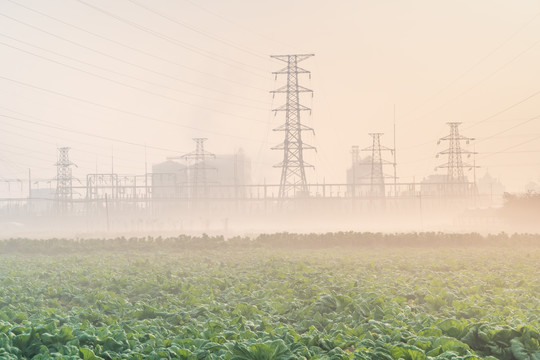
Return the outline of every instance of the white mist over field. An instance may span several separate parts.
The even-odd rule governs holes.
[[[238,1],[60,0],[6,0],[0,3],[0,45],[3,65],[0,74],[0,237],[30,235],[39,237],[61,235],[193,233],[256,233],[268,231],[320,232],[345,230],[366,231],[527,231],[532,230],[502,211],[504,193],[534,193],[540,190],[539,144],[540,58],[540,4],[536,1],[489,0],[440,2],[426,0],[400,1]],[[287,74],[279,73],[288,64],[270,55],[315,54],[298,64],[300,119],[307,188],[282,199],[279,190],[284,155],[285,131],[273,131],[286,123],[286,111],[272,112],[287,103]],[[461,175],[456,176],[467,187],[450,193],[447,186],[451,141],[438,139],[449,136],[451,122],[459,122]],[[59,195],[59,168],[59,148],[69,148],[69,195]],[[374,165],[374,133],[379,134],[382,154],[377,172]],[[193,138],[204,139],[204,170]],[[374,172],[385,186],[374,190]]]

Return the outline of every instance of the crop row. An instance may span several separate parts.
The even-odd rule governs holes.
[[[151,251],[101,252],[55,255],[0,255],[0,359],[258,359],[387,359],[471,359],[540,360],[540,355],[540,254],[539,250],[457,249],[280,250],[264,248],[205,250],[189,250],[171,253],[161,250],[158,243]]]

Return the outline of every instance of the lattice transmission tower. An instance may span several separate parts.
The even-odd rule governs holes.
[[[71,204],[73,197],[73,185],[72,166],[76,166],[69,158],[69,147],[58,148],[58,160],[55,165],[57,168],[57,174],[56,178],[57,182],[56,195],[57,204],[59,212],[66,212]]]
[[[372,137],[372,146],[361,150],[371,152],[371,160],[370,183],[370,192],[372,196],[385,196],[385,177],[383,170],[383,165],[388,164],[392,164],[394,163],[382,159],[382,151],[389,151],[393,154],[394,150],[381,145],[380,138],[384,133],[372,133],[368,134]]]
[[[183,159],[187,161],[191,161],[192,163],[190,178],[191,180],[191,198],[202,198],[207,196],[208,184],[207,171],[213,169],[206,166],[206,159],[211,158],[215,158],[215,154],[206,151],[204,147],[204,143],[208,138],[193,138],[196,144],[196,147],[194,151],[176,158],[174,156],[168,159]]]
[[[300,93],[313,93],[312,90],[299,85],[299,74],[306,74],[310,75],[310,71],[297,67],[299,63],[315,55],[312,54],[303,54],[301,55],[275,55],[271,57],[286,63],[286,67],[273,73],[276,77],[279,75],[287,75],[287,84],[271,92],[272,94],[281,93],[286,94],[286,103],[283,105],[272,110],[276,113],[279,111],[285,112],[285,123],[272,130],[277,131],[282,131],[285,133],[284,140],[281,144],[272,148],[272,150],[283,150],[283,161],[273,166],[282,169],[279,192],[279,198],[303,196],[309,196],[309,191],[306,178],[305,168],[314,166],[304,161],[303,150],[315,150],[315,147],[305,143],[302,138],[302,132],[306,131],[310,131],[314,133],[313,129],[301,123],[301,112],[310,111],[312,110],[300,103]]]
[[[460,143],[465,140],[466,144],[475,139],[460,135],[459,130],[459,125],[462,123],[456,122],[448,122],[447,124],[450,128],[450,134],[439,139],[438,144],[442,141],[449,141],[449,147],[437,154],[437,158],[441,155],[448,155],[448,159],[447,163],[437,166],[437,169],[442,168],[447,170],[446,182],[449,184],[464,184],[468,181],[464,173],[464,168],[472,168],[476,166],[463,162],[463,155],[471,156],[476,153],[462,148]]]

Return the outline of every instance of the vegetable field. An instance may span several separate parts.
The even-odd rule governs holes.
[[[300,249],[260,246],[173,247],[157,241],[129,244],[125,240],[111,250],[99,245],[70,247],[69,242],[48,244],[49,251],[26,254],[22,251],[6,251],[5,243],[0,254],[0,359],[219,359],[242,360],[331,359],[412,360],[435,359],[470,359],[540,360],[540,248],[533,246],[524,248],[500,247],[375,247]],[[24,243],[31,250],[32,241]],[[35,243],[37,249],[44,243]]]

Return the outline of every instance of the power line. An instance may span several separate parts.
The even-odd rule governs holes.
[[[0,13],[0,17],[1,16],[5,17],[13,21],[41,32],[69,43],[76,46],[114,60],[143,70],[154,74],[162,76],[168,79],[171,79],[208,90],[228,95],[232,94],[206,87],[165,73],[130,62],[104,52],[95,49],[50,32],[7,15]],[[246,98],[249,100],[253,101],[252,99]],[[231,96],[239,97],[235,95]]]
[[[267,56],[251,50],[245,48],[228,41],[207,33],[167,15],[153,9],[134,0],[126,0],[131,3],[147,11],[167,20],[190,30],[196,33],[204,36],[211,39],[246,53],[265,60],[268,61]]]
[[[45,136],[48,138],[52,137],[60,140],[64,143],[73,143],[73,138],[68,139],[58,136],[54,134],[46,134],[42,131],[38,131],[19,126],[12,124],[3,124],[22,130],[26,133],[23,134],[16,132],[10,131],[4,128],[2,130],[3,133],[8,133],[25,139],[29,139],[35,141],[52,145],[57,147],[59,143],[55,142],[49,141],[30,136],[27,133],[29,132],[34,133]],[[78,151],[83,152],[94,155],[105,156],[105,155],[92,151],[85,150],[79,147],[75,148],[72,145],[71,147]],[[91,144],[86,142],[82,142],[78,140],[75,142],[79,145],[86,145],[95,148],[95,144]],[[126,161],[134,162],[137,160],[124,158],[120,158],[121,160]],[[25,148],[19,147],[20,149],[26,150]],[[167,150],[168,153],[174,150]],[[6,116],[0,115],[2,117],[7,118]],[[25,121],[19,119],[16,121]],[[114,142],[119,143],[116,139]],[[176,153],[181,151],[175,150]],[[90,134],[86,135],[90,137]],[[130,143],[129,145],[135,145]],[[38,124],[36,125],[45,126]]]
[[[18,156],[29,158],[35,160],[48,161],[51,159],[41,156],[35,156],[37,155],[30,152],[23,153],[17,152],[12,151],[12,149],[18,149],[24,151],[28,151],[28,148],[26,148],[19,146],[11,144],[1,143],[1,145],[3,145],[9,148],[10,149],[2,149],[2,153],[9,153]],[[57,144],[52,143],[48,143],[56,147]],[[44,155],[40,151],[38,155]],[[2,131],[4,132],[4,128]],[[11,132],[6,132],[9,133]]]
[[[476,137],[477,140],[481,140],[500,139],[520,138],[526,138],[539,135],[538,133],[523,133],[519,134],[508,134],[500,136],[497,134],[483,138],[484,137]]]
[[[463,78],[473,70],[494,54],[499,50],[511,40],[525,28],[540,16],[540,11],[531,18],[525,22],[522,26],[503,41],[487,54],[460,75],[434,94],[426,99],[419,105],[409,112],[404,116],[405,118],[409,116],[430,101],[447,89]]]
[[[224,61],[224,57],[207,51],[182,41],[168,36],[148,28],[130,20],[128,20],[92,4],[90,4],[82,0],[76,0],[80,3],[97,11],[115,19],[118,21],[123,23],[161,39],[192,52],[215,61],[234,67],[240,70],[262,78],[268,78],[260,74],[246,69],[246,67],[254,68],[255,69],[264,71],[266,70],[231,59],[225,59],[229,62]],[[231,64],[230,62],[238,63],[238,65]]]
[[[482,159],[493,156],[494,155],[505,153],[507,153],[507,151],[518,147],[534,141],[540,139],[540,136],[537,136],[532,139],[527,140],[518,144],[511,146],[499,151],[493,152],[483,156],[480,156],[479,159]]]
[[[482,139],[477,141],[477,143],[483,142],[505,133],[509,131],[519,127],[528,123],[534,120],[536,120],[540,118],[540,114],[536,116],[531,118],[525,121],[519,123],[515,125],[505,129],[490,136],[483,138]]]
[[[494,164],[486,164],[485,167],[488,168],[500,168],[519,167],[527,167],[534,166],[536,167],[540,165],[540,163],[536,162],[532,162],[528,163],[522,163],[502,164],[498,163]]]
[[[476,122],[465,129],[469,129],[489,120],[496,117],[505,112],[535,97],[540,94],[540,91],[536,91],[536,92],[513,104],[501,110],[496,113],[481,120],[477,122]]]
[[[487,121],[492,119],[504,113],[525,102],[539,95],[540,91],[537,91],[532,94],[508,106],[489,116],[479,121],[475,122],[471,125],[464,128],[467,130]],[[431,144],[431,140],[426,142],[420,143],[409,147],[404,149],[416,148],[424,145]],[[520,124],[526,123],[538,117],[531,118],[533,119],[528,119],[524,122]]]
[[[430,112],[426,113],[425,115],[435,112],[440,110],[460,97],[464,95],[470,91],[498,73],[510,64],[514,62],[524,54],[529,51],[535,46],[540,43],[540,38],[523,51],[505,63],[494,71],[489,74],[468,88],[451,99]]]
[[[137,143],[135,142],[127,141],[116,138],[100,135],[85,132],[67,128],[67,127],[60,126],[45,122],[39,122],[3,114],[0,114],[0,117],[6,118],[44,127],[45,127],[86,136],[125,144],[140,147],[171,152],[179,152],[176,150],[160,147]],[[25,116],[36,119],[35,117],[28,115],[23,115]],[[37,120],[44,121],[39,119]],[[1,107],[5,109],[7,108]]]
[[[261,122],[264,123],[264,121],[253,119],[239,115],[234,114],[222,111],[204,106],[177,99],[135,86],[124,83],[113,79],[78,68],[77,67],[60,62],[29,51],[18,48],[0,41],[0,44],[18,51],[31,55],[80,72],[102,79],[128,88],[146,93],[172,101],[182,104],[196,107],[221,114],[230,116],[251,121]],[[263,110],[265,109],[257,108],[256,109]]]
[[[58,142],[54,142],[36,138],[28,135],[10,131],[4,128],[1,132],[10,134],[27,139],[51,145],[55,148],[59,147],[58,146]],[[35,154],[31,155],[27,153],[15,153],[11,151],[7,150],[1,150],[4,152],[8,152],[13,154],[17,156],[21,156],[30,158],[34,160],[38,158]],[[97,156],[106,157],[111,156],[97,153],[93,151],[90,151],[79,148],[75,148],[70,146],[70,148],[74,149],[78,151]],[[9,145],[4,143],[3,145],[7,146],[11,148],[15,148],[23,150],[27,150],[29,149],[20,146],[9,144]],[[73,139],[66,140],[60,137],[53,135],[46,135],[49,137],[53,137],[64,140],[62,142],[68,144],[73,142]],[[133,163],[138,162],[133,159],[129,159],[122,157],[115,156],[115,159],[119,159],[124,161],[128,161]],[[88,164],[88,167],[93,167],[94,163],[91,161],[78,160],[78,162],[82,162]],[[12,124],[5,124],[11,126],[27,131],[29,130],[24,128],[15,126]],[[181,153],[181,151],[175,150],[168,150],[168,152],[172,152]],[[0,117],[6,118],[7,116],[0,114]],[[130,168],[138,168],[140,167],[130,166]],[[26,121],[21,119],[17,119],[17,121]],[[41,132],[33,131],[39,134],[43,134]],[[77,144],[81,144],[81,142],[77,140]],[[36,125],[43,126],[47,125],[38,124]],[[45,160],[42,156],[40,160]],[[51,159],[47,159],[44,161],[48,161]],[[154,147],[148,146],[150,148]]]
[[[30,166],[29,164],[25,163],[16,162],[0,157],[0,165],[11,164],[12,167],[18,169],[17,171],[26,173],[30,167],[50,170],[52,169],[48,167],[38,166]],[[0,178],[5,179],[4,177],[0,176]]]
[[[198,3],[190,0],[183,0],[194,6],[226,22],[234,25],[244,30],[248,30],[250,34],[253,34],[258,36],[266,40],[269,40],[273,42],[282,46],[284,45],[288,47],[290,46],[290,45],[276,40],[261,34],[254,32],[253,29],[246,27],[235,22],[229,19],[218,13],[212,11],[202,6]]]
[[[118,138],[108,136],[98,135],[82,131],[75,130],[49,122],[31,115],[27,114],[2,106],[0,108],[38,121],[33,121],[8,115],[0,115],[0,117],[9,118],[19,121],[50,128],[57,129],[63,131],[96,138],[134,146],[169,152],[176,153],[182,153],[186,152],[173,149],[155,146],[123,140]],[[261,147],[268,143],[268,138],[259,141],[252,138],[247,138],[218,133],[218,135],[229,137],[235,137],[237,138],[261,143]],[[265,165],[271,165],[271,164],[259,161],[252,160],[251,163]]]
[[[540,151],[540,150],[519,150],[515,151],[505,151],[504,154],[511,154],[528,153],[539,153]],[[483,152],[483,154],[494,154],[499,152]]]
[[[27,87],[41,91],[50,93],[55,95],[91,105],[132,116],[144,119],[158,122],[172,125],[193,130],[200,131],[200,132],[213,134],[224,137],[236,138],[256,142],[260,141],[251,138],[241,137],[241,136],[225,134],[209,130],[205,130],[191,126],[179,124],[174,122],[132,112],[107,105],[101,104],[59,92],[41,87],[36,85],[30,84],[0,75],[0,79],[8,81]]]
[[[11,109],[1,105],[0,108],[14,113],[23,116],[36,120],[36,121],[29,120],[6,115],[0,115],[0,117],[9,118],[19,121],[60,130],[63,131],[96,138],[129,145],[167,152],[180,153],[185,153],[185,151],[178,150],[156,146],[149,145],[146,143],[139,143],[128,141],[113,137],[94,134],[82,131],[72,129],[49,122],[40,118]],[[262,143],[261,147],[268,143],[268,139],[258,141],[254,139],[234,136],[238,138]],[[251,162],[255,164],[270,165],[273,164],[252,160]],[[224,136],[230,136],[226,134],[220,134]],[[92,144],[88,144],[86,145],[95,146]]]
[[[180,93],[187,94],[192,96],[199,97],[209,100],[216,101],[259,110],[267,110],[257,107],[215,98],[212,98],[202,95],[183,90],[178,89],[129,75],[97,65],[66,55],[23,41],[2,33],[0,35],[9,39],[26,45],[70,60],[75,61],[88,66],[131,79],[146,83],[151,85]],[[57,64],[90,74],[87,72],[54,60],[49,59],[37,54],[16,47],[0,41],[0,44],[36,57],[39,57]]]
[[[26,5],[21,4],[13,0],[6,0],[16,5],[47,18],[51,19],[62,24],[88,34],[116,45],[170,64],[195,72],[208,76],[223,80],[232,83],[266,92],[268,90],[258,87],[257,87],[230,79],[214,74],[203,71],[157,55],[126,44],[93,32],[42,12]],[[204,89],[221,93],[228,94],[224,92],[180,79],[174,78],[175,80],[184,82],[194,86],[200,87]],[[261,102],[258,100],[252,99],[236,95],[232,95],[237,97],[252,101]],[[14,18],[9,18],[27,26],[31,26],[30,25],[19,20],[15,20]],[[50,35],[57,37],[56,35],[46,32]],[[100,52],[101,55],[108,56],[108,55]],[[161,74],[164,76],[171,77],[166,74]],[[37,27],[32,26],[36,30]],[[62,40],[67,41],[63,37]],[[115,60],[122,61],[115,58]],[[131,64],[129,65],[136,66]]]
[[[527,117],[509,117],[505,118],[501,118],[499,119],[490,121],[491,124],[496,123],[512,122],[525,120],[529,118]],[[464,121],[465,124],[475,124],[483,121],[484,120],[481,120],[477,121]]]

